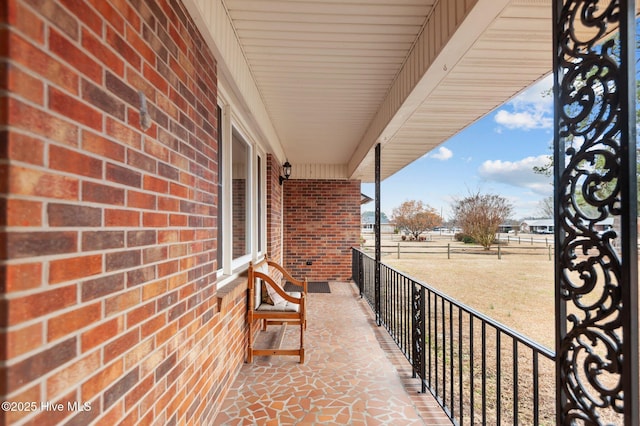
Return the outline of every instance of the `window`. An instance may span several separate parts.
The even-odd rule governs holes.
[[[217,264],[218,287],[223,286],[239,273],[245,270],[250,260],[256,259],[266,251],[266,212],[265,208],[266,196],[266,180],[265,155],[240,117],[234,113],[233,106],[225,103],[225,97],[219,93],[218,126],[219,149],[217,154],[218,172],[216,203],[218,213],[217,222]]]
[[[234,129],[232,140],[232,186],[231,190],[232,198],[232,247],[233,259],[237,259],[243,256],[251,253],[251,202],[250,196],[251,192],[250,181],[250,149],[248,145]]]

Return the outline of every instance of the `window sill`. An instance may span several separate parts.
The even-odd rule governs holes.
[[[222,287],[216,293],[219,312],[224,316],[238,303],[240,298],[246,299],[247,283],[247,276],[245,272],[239,276],[233,277],[221,277],[218,283],[218,287]]]

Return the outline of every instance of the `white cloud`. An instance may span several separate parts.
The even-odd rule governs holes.
[[[430,158],[434,158],[443,161],[445,161],[453,157],[453,152],[449,149],[445,147],[441,147],[439,148],[433,152],[428,155]]]
[[[553,107],[553,98],[548,93],[553,81],[550,75],[519,94],[497,111],[494,118],[499,125],[511,130],[516,129],[526,130],[539,129],[551,129],[553,125],[552,115]],[[495,130],[501,134],[501,128]]]
[[[537,110],[552,111],[553,105],[553,98],[550,91],[553,86],[553,75],[551,74],[521,92],[507,103],[518,109],[525,107],[532,107]]]
[[[528,217],[540,216],[540,203],[541,199],[539,194],[534,194],[528,191],[520,196],[515,196],[507,197],[514,207],[514,213],[511,218],[518,220]]]
[[[547,129],[552,128],[553,124],[552,118],[548,116],[543,112],[539,111],[510,112],[503,109],[498,111],[495,117],[495,121],[499,124],[509,129],[519,129],[523,130],[542,129]]]
[[[543,155],[535,157],[527,157],[516,162],[497,160],[486,160],[480,167],[478,171],[480,177],[487,180],[527,189],[537,194],[546,196],[551,194],[552,188],[550,181],[551,178],[540,174],[534,173],[533,166],[542,166],[548,164],[548,156]]]

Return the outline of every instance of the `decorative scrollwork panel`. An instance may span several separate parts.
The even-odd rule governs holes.
[[[424,383],[426,367],[425,362],[426,341],[425,330],[425,305],[426,301],[424,300],[425,292],[423,287],[417,283],[413,283],[412,288],[412,319],[413,323],[412,330],[413,330],[412,341],[413,348],[412,355],[412,362],[414,371]]]
[[[556,282],[562,306],[559,310],[564,331],[557,349],[559,382],[563,400],[559,420],[564,424],[621,424],[625,413],[623,323],[620,318],[625,307],[623,296],[623,269],[625,260],[620,239],[630,237],[621,235],[620,224],[624,197],[621,182],[632,177],[624,167],[630,141],[625,136],[630,103],[621,83],[627,78],[624,43],[628,43],[627,35],[620,36],[617,30],[629,4],[615,0],[564,1],[555,23],[557,48],[555,62],[556,92],[556,200],[558,244]]]

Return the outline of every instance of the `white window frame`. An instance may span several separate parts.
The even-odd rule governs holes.
[[[252,200],[257,200],[262,207],[261,209],[256,208],[255,220],[252,222],[253,226],[252,234],[256,237],[252,239],[254,259],[262,257],[266,254],[267,239],[267,229],[266,218],[267,203],[266,192],[267,192],[266,181],[267,176],[266,169],[266,153],[257,146],[253,154],[254,162],[255,180],[252,185],[253,191],[252,196]],[[258,174],[257,166],[258,162],[259,157],[261,167]],[[257,244],[262,241],[262,248]],[[261,229],[257,226],[260,224],[262,225]],[[257,191],[261,185],[260,192]],[[258,200],[258,193],[260,196],[260,200]],[[260,216],[258,219],[258,213]]]
[[[218,106],[222,109],[221,138],[219,142],[222,147],[222,173],[220,177],[222,181],[222,209],[218,209],[218,213],[222,215],[222,241],[218,243],[222,250],[222,264],[218,266],[217,274],[218,280],[218,288],[222,287],[246,270],[250,261],[263,257],[266,252],[267,242],[266,200],[267,186],[267,170],[266,151],[256,142],[257,140],[248,129],[243,118],[219,86]],[[232,137],[234,130],[248,146],[248,181],[250,185],[247,210],[247,217],[251,224],[248,228],[250,242],[249,253],[233,260],[233,229],[232,170]],[[259,221],[257,216],[259,211],[256,201],[258,197],[258,184],[261,184],[260,201],[262,207]],[[259,156],[261,165],[260,177],[257,173],[257,160]],[[258,240],[262,241],[262,250],[258,245]],[[263,229],[258,229],[259,223]]]
[[[233,258],[233,201],[232,197],[233,191],[231,186],[228,187],[229,203],[230,224],[229,231],[232,237],[229,248],[230,249],[229,256],[231,259],[231,269],[235,271],[248,264],[253,259],[254,231],[255,214],[256,208],[254,201],[255,200],[254,163],[253,147],[244,134],[234,125],[231,133],[235,132],[238,135],[242,142],[246,144],[248,152],[247,155],[247,171],[246,181],[250,186],[247,190],[246,220],[250,223],[245,225],[247,234],[246,237],[249,241],[247,253],[236,258]],[[230,170],[228,181],[230,186],[233,181],[232,170]],[[232,145],[232,141],[229,150],[233,159]],[[231,164],[231,160],[228,164]]]

